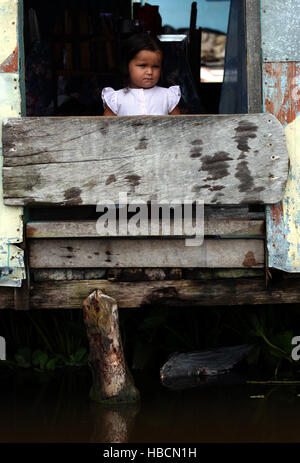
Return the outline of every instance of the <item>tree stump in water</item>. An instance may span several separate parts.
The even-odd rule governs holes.
[[[106,295],[101,290],[97,289],[83,301],[83,310],[90,350],[89,355],[89,364],[92,370],[93,378],[93,383],[90,393],[90,398],[97,402],[113,403],[128,402],[136,402],[139,398],[139,393],[135,386],[132,378],[125,361],[119,327],[118,307],[116,301],[112,298]]]

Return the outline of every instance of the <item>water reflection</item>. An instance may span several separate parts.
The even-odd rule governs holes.
[[[274,386],[255,384],[208,385],[181,391],[164,388],[160,383],[158,373],[134,375],[135,382],[141,393],[141,403],[108,408],[90,401],[89,394],[92,378],[88,369],[55,373],[52,377],[27,371],[5,375],[0,370],[0,442],[7,442],[147,442],[300,442],[299,430],[300,420],[300,386]]]
[[[135,423],[135,418],[139,411],[140,405],[139,404],[127,404],[110,407],[96,404],[90,406],[92,420],[94,424],[94,430],[91,436],[90,442],[113,443],[126,443],[130,441],[130,436]]]

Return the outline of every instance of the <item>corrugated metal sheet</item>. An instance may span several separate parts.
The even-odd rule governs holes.
[[[264,110],[275,115],[285,128],[286,138],[290,164],[288,180],[283,199],[279,204],[268,207],[266,217],[268,260],[268,266],[289,272],[300,272],[300,87],[299,83],[300,71],[300,62],[289,63],[265,63],[263,71],[264,105]]]
[[[263,59],[264,62],[300,61],[299,19],[300,17],[300,0],[261,0],[262,41]]]

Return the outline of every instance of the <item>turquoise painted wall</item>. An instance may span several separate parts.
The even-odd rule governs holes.
[[[199,27],[215,29],[225,33],[227,32],[228,21],[230,5],[230,0],[197,0],[197,26]],[[146,3],[154,5],[159,5],[159,9],[164,25],[168,24],[175,28],[183,28],[189,26],[192,0],[146,0]]]

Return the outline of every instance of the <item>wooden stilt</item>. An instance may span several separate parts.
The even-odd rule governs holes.
[[[139,393],[135,386],[125,361],[119,329],[118,316],[118,309],[116,300],[106,295],[101,290],[96,289],[84,300],[83,305],[84,320],[86,325],[90,348],[89,361],[93,376],[93,384],[90,393],[90,398],[97,402],[114,403],[127,402],[135,402],[139,400]]]

